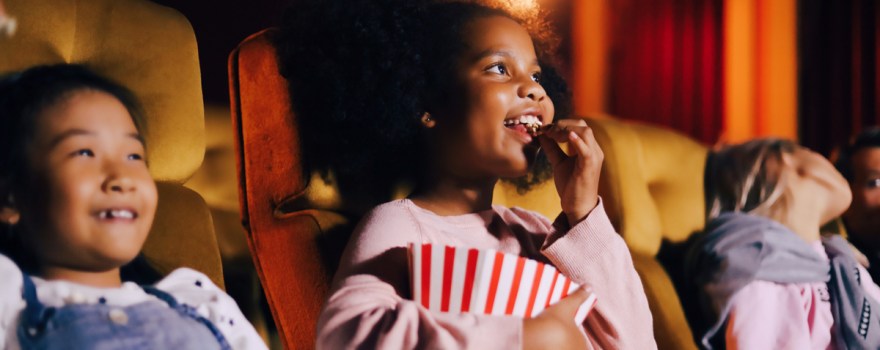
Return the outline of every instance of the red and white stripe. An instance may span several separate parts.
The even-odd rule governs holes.
[[[495,315],[514,315],[522,317],[533,317],[577,289],[578,285],[560,273],[552,266],[529,259],[492,250],[479,250],[427,244],[410,244],[410,257],[413,298],[429,310],[454,313],[471,312]],[[591,295],[589,305],[595,304],[595,296]]]

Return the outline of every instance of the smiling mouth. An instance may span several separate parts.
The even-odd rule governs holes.
[[[97,217],[102,220],[112,220],[116,219],[127,220],[132,220],[138,218],[138,214],[136,211],[127,209],[105,209],[97,212]]]
[[[522,116],[506,119],[503,122],[504,127],[536,137],[544,124],[539,116],[531,115],[522,115]]]

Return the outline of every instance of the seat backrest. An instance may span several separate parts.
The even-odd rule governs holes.
[[[221,263],[208,208],[199,195],[181,185],[200,166],[204,153],[204,117],[197,49],[194,33],[188,21],[176,11],[145,0],[4,0],[8,13],[18,19],[18,31],[11,37],[0,36],[0,74],[21,70],[35,65],[65,63],[83,64],[132,90],[142,103],[145,111],[144,134],[150,171],[157,183],[159,194],[159,203],[153,228],[143,250],[144,254],[151,265],[163,275],[180,266],[192,267],[205,273],[221,286],[223,282]]]
[[[292,111],[285,79],[279,75],[276,54],[272,44],[273,28],[246,38],[230,55],[229,65],[233,123],[236,131],[242,220],[247,231],[252,254],[285,347],[310,348],[314,346],[315,324],[339,255],[353,223],[359,219],[359,206],[347,202],[333,188],[303,168],[297,117]],[[707,149],[683,135],[658,127],[626,123],[601,117],[587,119],[605,153],[600,192],[612,221],[632,250],[636,268],[643,280],[655,320],[655,335],[661,348],[695,348],[679,299],[668,275],[655,258],[664,242],[678,243],[703,226],[703,204],[702,175]],[[552,219],[559,213],[560,207],[554,184],[550,181],[525,194],[519,194],[512,185],[500,181],[495,191],[495,204],[518,206],[537,211]]]

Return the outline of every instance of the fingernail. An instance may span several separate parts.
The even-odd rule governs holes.
[[[591,292],[590,295],[579,307],[575,315],[575,320],[576,324],[582,324],[585,320],[588,315],[595,305],[597,301],[597,297]]]

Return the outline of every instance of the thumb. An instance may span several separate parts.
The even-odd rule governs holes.
[[[565,303],[563,307],[569,312],[576,324],[582,324],[595,304],[597,299],[590,286],[583,286],[559,302],[559,304]]]

